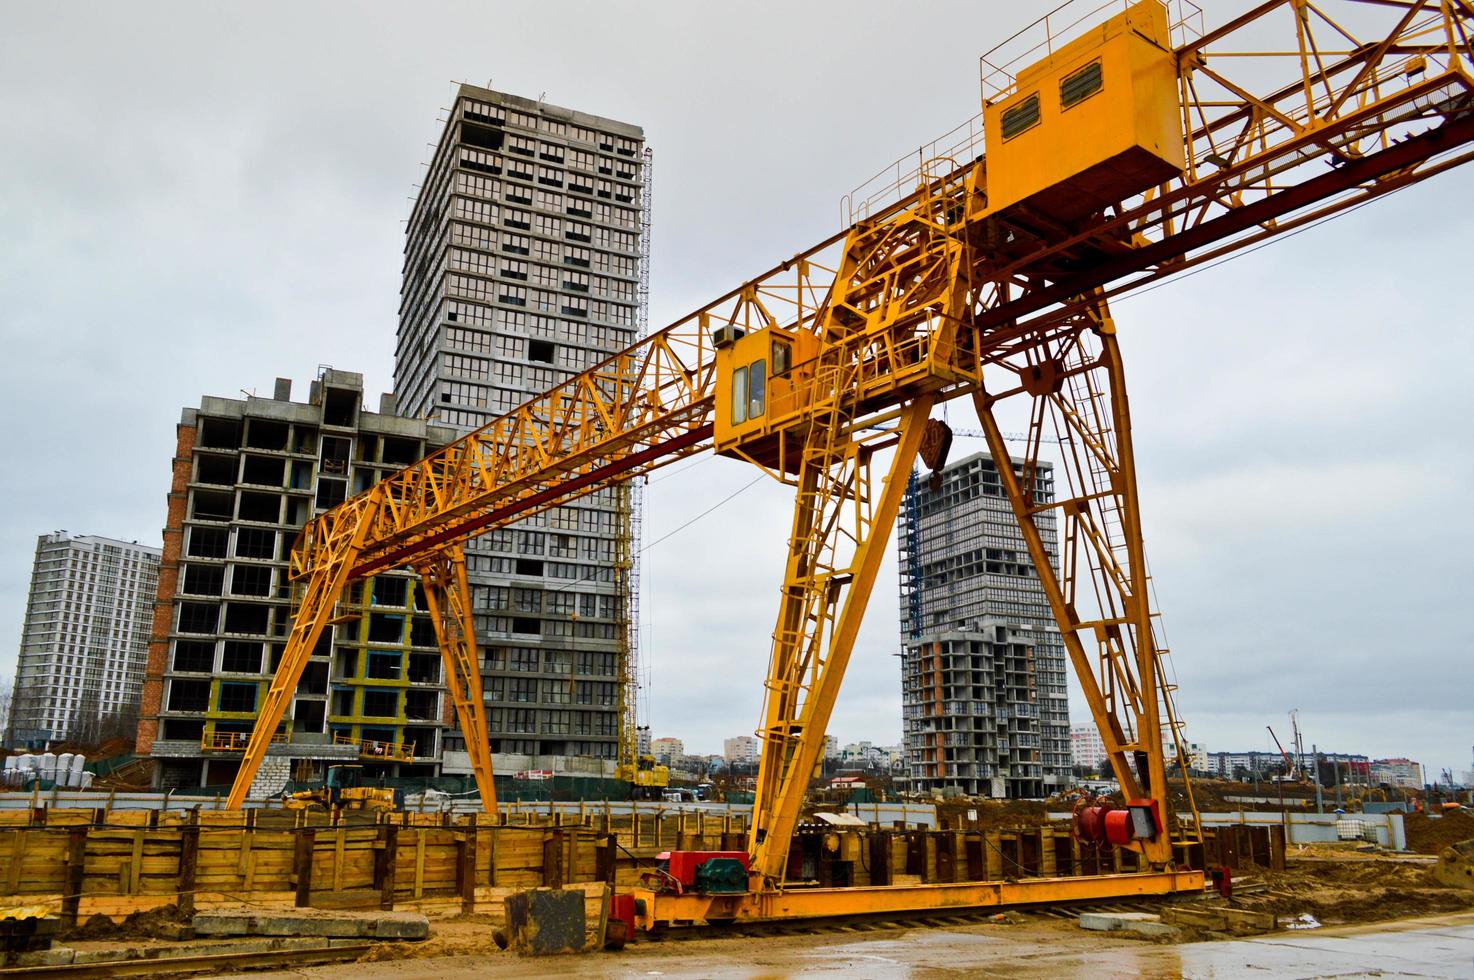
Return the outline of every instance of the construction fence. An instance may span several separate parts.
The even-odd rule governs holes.
[[[0,903],[48,906],[68,924],[98,913],[116,917],[172,903],[187,911],[215,907],[405,909],[448,914],[482,912],[500,916],[505,895],[531,887],[630,887],[654,872],[657,855],[666,850],[746,850],[746,816],[710,810],[642,811],[589,804],[579,813],[510,807],[498,814],[324,812],[307,810],[125,810],[41,808],[0,812]],[[979,830],[941,830],[805,824],[795,836],[786,877],[791,885],[852,886],[936,883],[1111,874],[1138,870],[1134,853],[1083,845],[1062,827]],[[1179,844],[1178,860],[1185,867],[1284,867],[1284,835],[1281,827],[1234,825],[1208,830],[1204,844]]]
[[[617,814],[592,807],[581,823],[558,814],[504,812],[501,816],[400,813],[370,814],[270,809],[238,811],[79,810],[44,808],[0,813],[0,900],[10,904],[47,904],[69,924],[99,912],[115,917],[172,903],[186,910],[239,906],[404,909],[456,913],[499,912],[505,894],[536,886],[558,887],[607,882],[629,886],[653,868],[657,853],[671,849],[743,849],[747,824],[742,816],[685,813]]]

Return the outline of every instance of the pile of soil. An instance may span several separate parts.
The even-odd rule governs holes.
[[[116,922],[108,916],[100,913],[91,916],[63,935],[62,939],[72,941],[94,941],[140,939],[178,939],[181,928],[192,924],[192,917],[181,912],[177,905],[169,904],[148,910],[132,912],[120,922]]]
[[[1285,872],[1266,872],[1261,876],[1266,888],[1261,892],[1234,897],[1234,904],[1287,917],[1309,912],[1325,925],[1375,921],[1474,909],[1474,892],[1444,887],[1435,880],[1428,865],[1396,861],[1364,860],[1291,862]]]
[[[1298,811],[1313,805],[1314,788],[1305,784],[1276,784],[1266,781],[1256,784],[1216,779],[1201,778],[1192,780],[1193,800],[1200,812],[1233,812],[1246,809],[1278,809],[1281,797],[1287,810]],[[1169,789],[1175,802],[1185,806],[1186,796],[1181,780],[1169,778]],[[1243,797],[1271,800],[1271,803],[1247,804],[1237,800]]]
[[[1419,853],[1437,854],[1450,845],[1465,840],[1474,839],[1474,815],[1466,810],[1456,810],[1435,818],[1422,813],[1404,815],[1404,826],[1408,849]]]
[[[953,799],[937,803],[938,820],[941,827],[991,830],[1036,828],[1048,824],[1048,808],[1044,802],[1027,800]],[[969,820],[969,811],[976,812],[976,820]]]

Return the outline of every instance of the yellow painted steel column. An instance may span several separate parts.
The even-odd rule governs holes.
[[[474,631],[474,622],[463,547],[458,545],[435,553],[417,566],[444,663],[447,688],[453,703],[485,812],[496,815],[497,807],[493,768]]]
[[[776,649],[769,681],[769,725],[779,724],[793,734],[788,758],[774,758],[774,741],[764,741],[759,787],[776,786],[776,795],[755,799],[750,841],[754,872],[766,881],[781,882],[794,829],[813,772],[822,752],[824,736],[872,588],[893,528],[934,398],[927,394],[904,407],[899,426],[899,440],[864,532],[857,536],[842,610],[834,623],[825,659],[815,666],[814,683],[795,718],[792,711],[796,694],[790,681],[777,674],[781,660]],[[794,608],[813,608],[834,600],[832,596],[799,596],[791,588],[780,611],[779,630],[791,622]],[[864,507],[862,478],[858,467],[850,491],[855,492],[854,507]],[[832,536],[841,533],[837,519],[824,532]],[[816,507],[801,494],[797,508]],[[825,639],[817,634],[812,640],[817,650]],[[825,582],[826,589],[838,583]],[[800,642],[803,636],[789,635]]]
[[[227,809],[239,809],[245,800],[274,734],[296,690],[299,680],[343,590],[379,507],[379,496],[370,494],[360,499],[356,509],[338,512],[336,520],[326,527],[325,540],[314,539],[309,543],[315,552],[303,599],[296,609],[288,641],[256,721],[239,769],[225,804]]]

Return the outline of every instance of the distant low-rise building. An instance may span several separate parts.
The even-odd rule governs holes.
[[[1285,764],[1284,759],[1278,752],[1231,752],[1222,751],[1205,754],[1204,771],[1223,779],[1265,779],[1273,772],[1283,772]],[[1308,769],[1309,760],[1304,761]]]
[[[684,755],[683,742],[677,738],[663,737],[650,740],[650,754],[654,756],[657,763],[669,766],[678,764]]]
[[[1375,760],[1371,764],[1371,779],[1376,784],[1386,784],[1402,788],[1420,788],[1425,784],[1422,765],[1404,757]]]
[[[723,757],[726,762],[731,763],[754,765],[758,763],[760,756],[760,745],[756,737],[743,735],[725,739]]]

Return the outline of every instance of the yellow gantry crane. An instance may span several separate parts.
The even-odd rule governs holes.
[[[1474,137],[1469,0],[1272,0],[1205,32],[1193,7],[1147,0],[1111,5],[1087,23],[1061,10],[1022,34],[1023,59],[984,57],[982,125],[925,154],[892,185],[849,198],[851,226],[312,521],[295,544],[291,571],[304,588],[288,643],[228,801],[240,806],[307,661],[347,582],[407,565],[423,575],[457,713],[485,806],[496,806],[461,544],[471,537],[707,449],[757,465],[796,492],[780,602],[768,660],[760,769],[748,847],[749,889],[739,894],[642,892],[641,925],[1103,897],[1202,888],[1175,852],[1162,730],[1177,730],[1150,603],[1121,346],[1109,298],[1334,214],[1470,160]],[[939,401],[971,398],[995,461],[1010,460],[994,409],[1006,399],[1027,405],[1030,421],[1021,465],[997,467],[1131,814],[1115,843],[1139,853],[1141,871],[1128,875],[858,889],[784,889],[789,843],[907,480]],[[1035,489],[1040,445],[1057,439],[1065,485],[1051,503]],[[1057,573],[1039,528],[1053,522],[1062,547]]]

